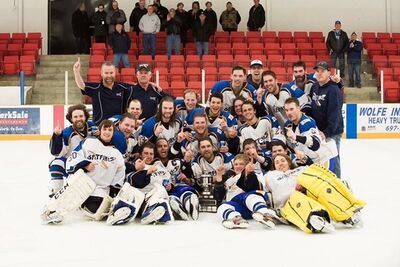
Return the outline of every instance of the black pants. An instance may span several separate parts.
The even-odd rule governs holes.
[[[89,54],[89,39],[86,37],[75,37],[76,43],[76,53],[81,54]]]
[[[95,39],[96,43],[106,43],[106,35],[99,35],[95,36]]]

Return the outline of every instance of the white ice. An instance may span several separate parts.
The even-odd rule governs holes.
[[[153,225],[143,226],[136,223],[117,227],[108,226],[104,223],[86,221],[82,218],[76,216],[57,226],[41,225],[39,215],[47,197],[47,186],[49,177],[47,167],[49,157],[48,142],[40,141],[0,141],[0,160],[1,164],[0,189],[0,266],[160,266],[306,266],[350,266],[355,267],[400,266],[400,197],[399,156],[400,140],[342,140],[342,163],[343,177],[348,178],[356,195],[366,201],[367,205],[363,212],[364,227],[360,229],[341,228],[330,234],[306,234],[292,226],[278,226],[276,230],[268,230],[253,221],[247,230],[225,230],[215,214],[200,214],[200,221],[190,222],[176,221],[168,225]]]

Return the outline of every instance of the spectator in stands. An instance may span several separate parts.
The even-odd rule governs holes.
[[[175,55],[179,55],[180,53],[180,43],[181,45],[180,33],[181,25],[182,23],[179,17],[176,16],[176,12],[175,9],[171,8],[168,15],[167,16],[166,26],[167,40],[166,39],[167,53],[168,57],[170,57],[172,53],[172,48],[174,48]]]
[[[113,62],[114,66],[118,67],[121,60],[123,61],[123,64],[125,68],[129,68],[130,66],[128,56],[128,50],[130,49],[131,41],[129,35],[124,31],[123,26],[122,24],[118,23],[116,26],[116,31],[113,32],[110,36],[110,38],[109,43],[113,50]]]
[[[183,47],[185,47],[187,40],[187,30],[191,28],[189,24],[189,17],[188,13],[184,9],[184,4],[181,2],[180,2],[177,4],[176,15],[177,18],[178,16],[182,23],[181,25],[180,32],[181,44],[182,42]]]
[[[95,13],[92,18],[92,22],[94,26],[94,34],[95,42],[98,43],[104,43],[106,42],[107,30],[106,18],[107,14],[104,9],[104,4],[99,4]]]
[[[338,57],[339,59],[340,78],[344,78],[345,74],[345,52],[347,48],[349,41],[348,37],[346,32],[341,29],[341,23],[338,19],[335,23],[335,29],[331,30],[328,35],[326,42],[327,47],[331,56],[331,61],[332,67],[336,67],[336,62]]]
[[[357,35],[354,31],[351,35],[351,40],[349,41],[347,53],[348,72],[349,74],[349,87],[354,87],[356,84],[357,88],[361,88],[361,80],[360,76],[361,68],[361,61],[363,46],[362,42],[358,41],[357,39]],[[355,84],[354,81],[354,75],[355,77]]]
[[[231,2],[227,2],[226,5],[226,10],[223,11],[220,17],[219,21],[224,31],[228,31],[229,33],[233,31],[237,31],[238,27],[239,22],[240,24],[241,18],[239,12],[233,7]]]
[[[208,55],[209,39],[210,38],[212,29],[210,24],[206,22],[206,17],[203,11],[201,14],[200,12],[199,20],[195,21],[195,22],[193,26],[193,35],[196,43],[197,53],[200,57],[203,55]]]
[[[141,18],[141,17],[147,13],[147,10],[145,4],[145,0],[139,0],[139,1],[135,7],[132,11],[129,19],[130,25],[130,29],[133,33],[134,30],[138,36],[140,31],[139,26],[139,22]]]
[[[148,5],[147,12],[147,14],[143,15],[141,19],[140,18],[139,27],[140,29],[143,33],[143,42],[144,54],[147,55],[151,55],[154,59],[156,47],[156,33],[160,31],[161,24],[160,21],[159,17],[154,13],[154,10],[153,5]]]
[[[261,31],[265,24],[265,11],[263,7],[260,3],[260,0],[254,0],[254,4],[249,11],[249,16],[247,24],[248,31]]]
[[[130,99],[136,99],[143,103],[142,107],[143,111],[140,116],[140,119],[147,119],[155,115],[157,110],[157,107],[162,97],[167,96],[162,90],[162,88],[158,87],[154,84],[150,82],[152,74],[149,64],[139,64],[137,70],[136,76],[137,76],[138,83],[133,86],[133,92]]]
[[[253,87],[257,89],[262,85],[263,81],[262,82],[263,65],[262,61],[258,59],[255,59],[251,61],[250,66],[250,73],[247,77],[247,83],[252,85]]]
[[[189,24],[191,29],[193,28],[195,22],[199,20],[200,13],[203,11],[200,9],[200,5],[198,1],[194,1],[193,3],[192,1],[192,9],[188,11]]]
[[[92,99],[93,111],[93,122],[98,126],[102,120],[110,118],[115,115],[122,115],[125,111],[133,91],[130,85],[118,82],[115,82],[116,71],[115,66],[108,62],[103,63],[101,70],[102,81],[100,83],[84,82],[81,73],[81,68],[80,57],[74,65],[73,69],[75,81],[82,94],[88,96]]]
[[[211,26],[211,35],[214,35],[217,29],[218,20],[217,17],[216,13],[212,8],[212,3],[209,1],[208,1],[204,4],[206,5],[206,9],[203,11],[206,16],[206,22],[210,24]]]
[[[76,44],[76,50],[78,54],[88,54],[89,52],[90,36],[89,30],[90,22],[88,15],[86,11],[86,7],[84,3],[81,3],[77,9],[72,15],[72,19],[71,20],[73,32],[75,38]]]
[[[155,6],[154,13],[159,17],[161,25],[160,30],[160,31],[164,32],[166,24],[167,16],[169,13],[168,9],[166,7],[162,6],[160,0],[154,0],[153,3],[154,8]]]
[[[344,128],[342,112],[342,106],[343,102],[341,93],[338,84],[331,80],[330,77],[329,66],[327,62],[322,61],[317,63],[314,68],[316,71],[316,76],[317,82],[312,85],[310,93],[311,101],[311,111],[306,115],[309,115],[315,120],[321,136],[323,140],[329,141],[331,139],[335,140],[338,153],[338,155],[334,160],[334,168],[333,172],[340,178],[341,171],[340,164],[340,145],[341,137]]]
[[[118,7],[118,2],[116,1],[112,1],[112,6],[111,10],[107,13],[106,21],[109,26],[109,34],[110,34],[115,31],[115,26],[119,23],[123,25],[126,21],[127,20],[126,17],[125,12]]]

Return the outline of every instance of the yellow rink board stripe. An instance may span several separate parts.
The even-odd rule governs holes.
[[[26,134],[28,135],[0,135],[0,141],[4,141],[21,140],[49,140],[51,139],[51,135],[32,135]]]

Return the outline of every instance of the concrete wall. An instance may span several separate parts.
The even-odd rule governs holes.
[[[349,33],[353,31],[359,32],[366,31],[377,31],[400,32],[400,1],[396,0],[338,0],[334,1],[330,0],[322,0],[318,1],[312,0],[294,1],[296,0],[261,0],[260,2],[267,11],[267,16],[268,30],[288,30],[292,31],[299,30],[328,32],[333,26],[334,21],[338,19],[342,21],[343,29]],[[43,35],[44,54],[47,52],[48,20],[48,0],[2,0],[2,7],[0,10],[0,32],[40,31]],[[252,0],[231,0],[234,6],[240,13],[242,17],[242,21],[239,26],[241,30],[246,30],[246,24],[248,17],[248,11],[253,2]],[[135,0],[119,0],[120,7],[125,10],[128,17],[133,8]],[[213,7],[218,16],[225,8],[226,1],[213,0]],[[175,7],[178,0],[162,0],[162,4],[167,7]],[[186,10],[191,9],[192,0],[182,0]],[[200,1],[201,8],[204,8],[205,0]],[[103,0],[104,4],[109,0]]]

